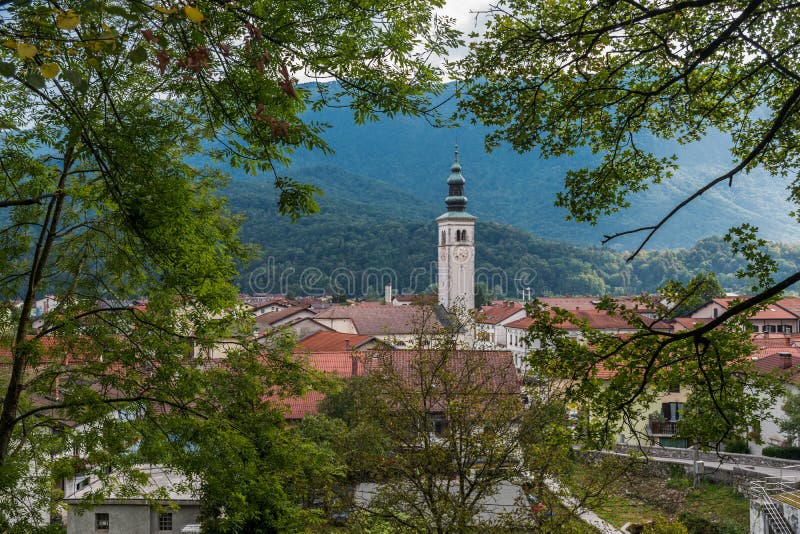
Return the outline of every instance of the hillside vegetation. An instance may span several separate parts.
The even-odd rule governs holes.
[[[423,291],[436,281],[436,233],[434,219],[444,208],[423,202],[395,187],[366,179],[333,167],[309,168],[297,177],[326,187],[326,193],[320,200],[321,213],[303,218],[294,223],[276,213],[274,192],[271,185],[255,181],[234,180],[225,191],[233,209],[247,217],[242,234],[243,240],[259,245],[263,253],[261,259],[244,269],[240,281],[241,290],[252,292],[294,292],[298,294],[318,294],[340,292],[353,296],[382,292],[383,285],[388,282],[404,293]],[[530,287],[534,295],[591,295],[651,292],[668,279],[688,280],[697,271],[715,272],[723,287],[729,290],[747,291],[750,283],[735,278],[735,272],[744,265],[741,259],[732,257],[726,243],[719,237],[704,238],[690,248],[646,251],[632,262],[626,264],[624,252],[597,246],[577,246],[536,237],[508,225],[480,220],[477,225],[476,278],[493,288],[498,296],[520,297],[523,288]],[[774,251],[784,272],[800,269],[800,248],[789,245],[774,245]]]

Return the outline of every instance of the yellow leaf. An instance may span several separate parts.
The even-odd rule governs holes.
[[[17,45],[16,41],[12,39],[6,39],[6,40],[2,42],[2,45],[9,48],[14,49],[16,49]]]
[[[153,7],[156,11],[165,14],[172,14],[176,13],[177,9],[175,8],[167,8],[160,6],[157,5]]]
[[[188,5],[183,8],[188,19],[193,22],[198,23],[202,22],[205,18],[203,14],[196,8]]]
[[[73,30],[79,25],[80,21],[80,15],[69,9],[68,11],[60,13],[56,18],[56,23],[57,27],[63,30]]]
[[[49,79],[53,79],[57,76],[60,71],[59,65],[55,63],[45,63],[47,64],[42,64],[39,68],[41,74],[44,78]]]
[[[38,52],[38,48],[34,45],[23,43],[18,43],[16,49],[19,56],[23,58],[31,58],[35,57]]]

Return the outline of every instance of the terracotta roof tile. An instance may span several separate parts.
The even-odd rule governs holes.
[[[360,304],[349,306],[336,306],[320,312],[316,317],[320,319],[350,319],[359,334],[370,335],[393,335],[410,334],[420,330],[422,321],[427,320],[426,329],[436,328],[440,325],[434,315],[425,313],[420,307],[414,306],[372,305],[364,305]]]
[[[375,340],[375,336],[344,333],[328,331],[320,331],[312,334],[303,339],[298,342],[298,347],[306,351],[317,352],[355,350],[363,345]]]
[[[796,321],[798,317],[796,314],[787,310],[780,306],[774,304],[770,304],[764,309],[758,310],[749,320],[785,320]]]
[[[699,325],[703,325],[706,324],[712,320],[712,318],[701,318],[681,317],[672,319],[672,322],[680,325],[683,329],[687,330],[691,330],[695,328]]]
[[[486,324],[498,324],[512,316],[524,310],[524,305],[521,303],[510,301],[495,305],[483,306],[480,311],[478,317],[478,322]]]
[[[331,373],[344,378],[371,372],[390,366],[409,380],[413,380],[413,363],[420,353],[413,350],[392,350],[390,351],[367,351],[361,352],[343,351],[305,354],[300,357],[309,367],[322,372]],[[510,351],[459,351],[449,359],[449,364],[456,370],[465,367],[471,358],[477,358],[485,365],[487,383],[502,389],[505,394],[520,394],[520,385]],[[300,397],[273,398],[274,402],[282,404],[287,408],[287,419],[301,419],[305,416],[319,414],[319,404],[325,397],[323,393],[312,391]]]
[[[580,309],[571,311],[576,318],[586,320],[588,323],[589,327],[600,330],[604,330],[613,329],[611,330],[623,329],[628,330],[636,328],[621,317],[616,315],[612,316],[606,310],[584,310]],[[572,325],[568,325],[567,328],[577,328]]]
[[[558,307],[566,310],[585,309],[593,309],[599,300],[598,298],[592,297],[537,297],[537,300],[549,307]]]
[[[631,330],[637,328],[618,316],[611,316],[605,310],[585,309],[573,309],[568,311],[578,319],[585,319],[588,323],[589,327],[600,330]],[[527,329],[533,323],[532,319],[526,317],[507,324],[506,327]],[[563,328],[569,330],[575,330],[579,327],[569,322],[565,322],[560,325]]]
[[[612,370],[607,370],[602,364],[598,364],[595,368],[595,377],[602,380],[607,380],[613,378],[616,374],[616,372]]]
[[[256,321],[259,325],[268,326],[272,325],[282,320],[304,311],[313,313],[306,304],[301,306],[293,306],[260,315],[256,317]]]
[[[793,343],[792,337],[779,333],[754,333],[751,337],[751,342],[758,347],[761,348],[791,347]]]
[[[507,329],[508,328],[515,328],[527,330],[534,322],[530,317],[523,317],[523,318],[516,320],[505,325]]]
[[[796,315],[800,316],[800,297],[787,297],[777,301],[776,304],[789,311]]]
[[[796,383],[800,382],[800,352],[800,348],[792,347],[787,347],[778,349],[774,348],[761,349],[754,352],[751,358],[753,361],[753,368],[758,371],[764,373],[775,373],[782,374],[789,380]]]

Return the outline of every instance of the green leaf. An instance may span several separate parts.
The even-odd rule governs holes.
[[[139,16],[119,6],[107,6],[105,10],[107,13],[121,17],[132,22],[136,22],[139,20]]]
[[[0,62],[0,75],[7,77],[13,77],[16,72],[16,68],[14,64],[9,62]]]
[[[70,69],[65,69],[62,73],[61,77],[66,81],[72,85],[76,90],[82,93],[87,91],[89,87],[88,81],[81,77],[79,73],[75,71]]]
[[[146,48],[142,46],[139,46],[134,49],[128,54],[128,58],[131,62],[135,64],[139,64],[147,60],[148,54]]]
[[[75,87],[81,80],[81,76],[75,71],[70,69],[65,69],[61,75],[62,79],[66,81]]]
[[[26,83],[32,87],[40,90],[45,87],[45,80],[43,76],[38,72],[30,72],[26,78]]]

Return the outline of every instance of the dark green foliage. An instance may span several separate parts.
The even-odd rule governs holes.
[[[298,180],[325,185],[327,193],[319,199],[321,212],[293,223],[277,214],[275,190],[268,184],[235,179],[224,191],[234,211],[246,215],[241,238],[262,247],[262,257],[244,270],[238,284],[245,292],[283,292],[290,290],[298,294],[334,294],[383,296],[383,281],[390,280],[395,289],[404,292],[422,292],[436,280],[435,248],[436,234],[435,217],[443,211],[389,185],[342,171],[334,167],[315,167],[298,173]],[[634,262],[626,263],[624,254],[597,246],[584,248],[538,238],[518,229],[488,221],[477,221],[476,284],[483,284],[498,297],[521,298],[524,287],[530,287],[533,295],[595,295],[652,292],[670,279],[688,281],[696,275],[704,279],[713,271],[719,283],[701,289],[697,298],[719,294],[718,285],[728,290],[746,290],[752,283],[737,278],[735,272],[745,266],[744,260],[731,256],[729,246],[719,237],[704,238],[689,249],[643,252]],[[796,246],[772,245],[772,251],[778,259],[782,274],[800,267],[800,254]],[[682,308],[687,309],[699,301],[695,299]]]
[[[731,522],[722,521],[718,522],[714,522],[708,519],[699,513],[690,511],[684,511],[679,513],[678,518],[681,523],[685,526],[690,534],[737,534],[740,532],[736,525]]]
[[[786,433],[790,444],[794,444],[800,435],[800,394],[794,393],[788,393],[784,403],[782,407],[785,417],[778,421],[781,431]]]
[[[686,287],[687,294],[685,298],[672,309],[671,314],[674,317],[687,317],[697,308],[706,303],[713,298],[725,296],[725,292],[718,282],[714,273],[709,273],[700,271],[688,283]]]
[[[299,151],[295,154],[288,174],[300,174],[307,166],[332,166],[381,182],[416,198],[416,204],[405,203],[405,197],[384,197],[377,205],[388,210],[396,202],[410,214],[421,206],[431,206],[436,216],[444,211],[445,182],[452,159],[453,146],[457,141],[469,200],[468,211],[482,220],[509,224],[544,238],[585,245],[599,244],[604,234],[635,227],[651,222],[729,161],[726,138],[713,130],[703,141],[684,147],[671,140],[643,139],[640,145],[664,154],[676,151],[679,156],[675,184],[634,195],[631,208],[600,220],[597,226],[566,221],[566,210],[554,207],[556,195],[563,187],[566,169],[588,165],[597,160],[588,150],[579,148],[573,155],[544,159],[533,153],[519,155],[503,144],[486,153],[484,139],[490,128],[464,122],[457,128],[433,128],[422,118],[387,119],[357,126],[345,110],[327,109],[305,114],[307,120],[330,124],[334,133],[328,140],[335,154]],[[697,240],[711,234],[724,234],[730,226],[744,220],[757,224],[769,239],[796,242],[797,234],[778,180],[757,169],[735,187],[709,191],[687,210],[680,224],[672,224],[654,238],[653,247],[687,247]],[[635,236],[615,244],[618,250],[633,248],[639,239]],[[316,183],[328,194],[339,185],[336,179]],[[440,107],[443,116],[455,111],[455,99]]]
[[[751,450],[746,440],[739,438],[726,441],[723,444],[725,452],[733,453],[746,454],[750,454]]]
[[[800,460],[800,447],[792,446],[787,447],[775,446],[769,446],[762,449],[762,455],[765,456],[772,457],[795,460]]]

